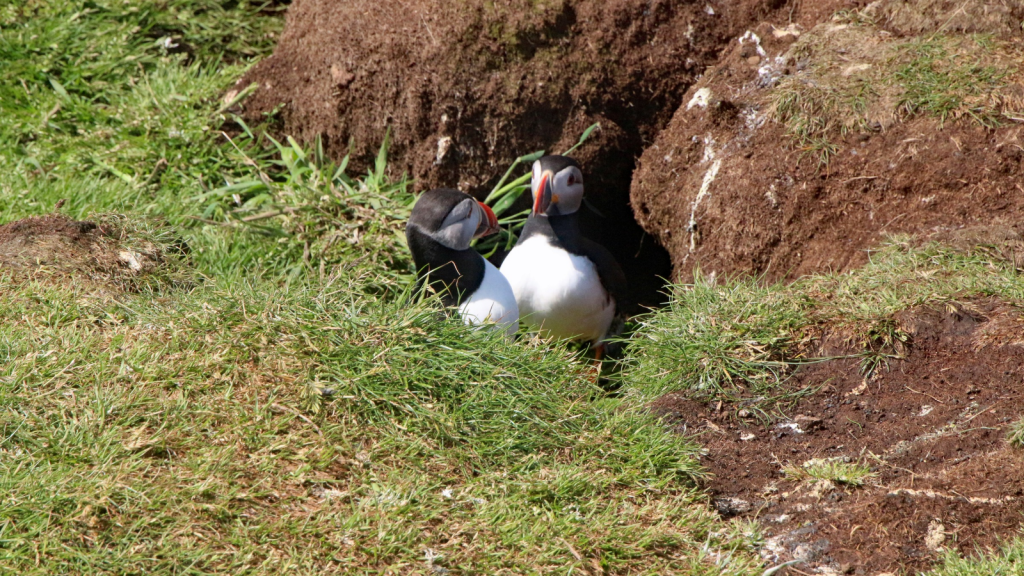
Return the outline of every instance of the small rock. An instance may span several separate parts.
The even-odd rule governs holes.
[[[820,479],[812,485],[809,491],[809,496],[819,500],[836,489],[835,484],[830,480],[824,479]]]
[[[790,422],[786,423],[780,423],[777,425],[777,429],[784,433],[788,430],[796,434],[803,434],[804,430],[795,422]]]
[[[748,512],[752,509],[751,503],[743,499],[731,497],[727,497],[714,500],[714,505],[717,512],[723,516],[733,516]]]
[[[863,379],[861,384],[849,392],[843,396],[858,396],[866,392],[868,388],[867,379]]]
[[[711,100],[712,94],[710,88],[705,87],[696,91],[687,105],[687,110],[694,108],[692,107],[706,108]]]
[[[794,559],[801,560],[805,562],[812,562],[818,559],[829,550],[830,544],[828,540],[819,540],[814,542],[804,542],[797,545],[793,550],[792,554]]]
[[[756,439],[756,435],[752,433],[744,433],[739,436],[740,440],[745,442],[754,440]]]
[[[447,136],[439,138],[437,145],[437,150],[434,165],[440,165],[447,155],[452,145],[452,138]]]
[[[340,87],[346,87],[355,79],[355,75],[353,74],[345,68],[336,64],[332,64],[330,68],[330,75],[335,84]]]
[[[797,416],[792,420],[797,424],[805,431],[812,431],[821,427],[823,419],[808,415],[802,414]]]
[[[141,262],[142,258],[141,256],[133,251],[127,250],[123,250],[118,253],[119,259],[123,262],[133,271],[141,271],[143,267]]]
[[[745,409],[741,409],[740,411],[739,409],[738,416],[741,418],[749,418],[752,416],[751,415],[749,411]]]

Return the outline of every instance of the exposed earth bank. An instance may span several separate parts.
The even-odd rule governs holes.
[[[671,253],[676,281],[690,281],[698,268],[708,275],[758,274],[772,281],[823,271],[841,271],[864,264],[869,250],[888,234],[908,233],[924,237],[946,235],[966,226],[995,225],[1018,241],[1024,216],[1024,54],[1024,3],[901,1],[882,0],[862,9],[840,11],[809,29],[770,19],[752,26],[723,52],[722,58],[691,87],[669,125],[644,152],[632,183],[632,205],[642,226]]]
[[[351,152],[356,170],[367,165],[390,128],[392,170],[410,173],[419,189],[452,185],[482,197],[516,157],[541,149],[556,152],[570,148],[588,125],[600,121],[602,129],[575,155],[585,166],[588,200],[596,210],[583,210],[584,232],[609,247],[632,279],[635,300],[652,304],[671,270],[667,253],[638,227],[629,205],[629,190],[636,159],[670,121],[689,87],[745,29],[763,20],[799,22],[808,27],[847,3],[840,1],[790,4],[777,0],[708,1],[691,3],[639,0],[576,0],[473,2],[366,0],[339,3],[326,0],[298,0],[289,7],[286,29],[273,55],[255,66],[235,87],[240,90],[255,82],[259,88],[244,104],[244,117],[255,122],[276,111],[281,131],[308,143],[320,136],[329,154],[338,159]]]
[[[819,356],[841,358],[808,365],[798,370],[781,395],[796,394],[798,398],[764,420],[757,419],[757,400],[699,402],[682,393],[665,396],[654,405],[683,433],[696,434],[708,451],[702,461],[714,476],[708,486],[715,506],[723,516],[758,520],[766,538],[760,554],[771,563],[802,560],[801,573],[844,574],[876,574],[927,569],[943,550],[954,549],[965,555],[997,549],[1002,539],[1017,532],[1024,517],[1024,451],[1007,443],[1007,429],[1024,411],[1024,322],[1019,309],[989,298],[940,308],[921,307],[898,314],[896,327],[913,338],[903,357],[864,373],[863,357],[841,343],[823,339]],[[869,472],[861,487],[835,480],[845,475],[833,472],[817,478],[814,470],[829,466],[856,465]]]

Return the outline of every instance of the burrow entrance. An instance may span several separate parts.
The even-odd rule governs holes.
[[[762,21],[793,22],[808,27],[847,2],[843,0],[815,3],[762,0],[688,3],[641,0],[570,0],[555,2],[439,2],[435,0],[305,0],[289,5],[287,24],[273,55],[254,66],[233,88],[240,91],[255,83],[258,89],[244,102],[242,114],[250,124],[274,120],[280,131],[308,144],[320,137],[327,153],[337,161],[349,154],[354,173],[367,168],[390,130],[389,166],[394,175],[410,174],[418,190],[453,186],[482,198],[513,159],[537,150],[560,151],[572,146],[586,127],[599,121],[603,129],[575,155],[584,167],[588,197],[596,211],[584,211],[584,232],[610,249],[630,277],[633,300],[648,305],[662,303],[664,280],[673,274],[666,251],[638,226],[628,197],[638,159],[669,123],[689,89],[738,37]]]

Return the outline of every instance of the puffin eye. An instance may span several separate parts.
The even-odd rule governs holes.
[[[575,176],[572,174],[570,174],[567,184],[570,186],[574,185],[575,183]]]

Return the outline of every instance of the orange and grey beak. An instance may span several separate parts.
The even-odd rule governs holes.
[[[533,214],[544,214],[547,210],[551,203],[551,190],[550,183],[551,171],[544,171],[539,184],[537,188],[534,192],[534,199]]]
[[[478,238],[490,235],[498,232],[500,229],[497,217],[493,212],[491,208],[482,202],[478,202],[478,203],[485,213],[486,221],[481,221],[473,238]]]

